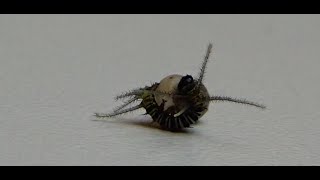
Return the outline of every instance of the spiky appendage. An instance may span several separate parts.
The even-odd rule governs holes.
[[[161,96],[168,96],[175,97],[179,98],[178,97],[182,98],[186,96],[184,95],[172,94],[167,92],[163,92],[154,90],[151,90],[147,88],[145,89],[141,89],[128,92],[123,94],[116,97],[117,100],[128,97],[133,96],[138,99],[142,99],[146,96],[150,95],[151,94]],[[129,99],[128,102],[130,101]]]
[[[152,83],[151,86],[146,86],[143,88],[137,88],[121,93],[123,94],[117,95],[114,99],[117,101],[118,100],[127,98],[135,96],[133,97],[136,97],[141,98],[141,94],[142,96],[145,92],[145,90],[149,89],[151,87],[160,84],[158,83]]]
[[[208,61],[211,51],[212,47],[212,46],[211,42],[208,46],[204,60],[200,69],[200,70],[197,81],[198,81],[197,84],[196,88],[197,87],[199,87],[203,80],[204,76]]]
[[[254,106],[259,108],[264,109],[267,107],[265,106],[254,102],[248,101],[244,99],[233,98],[224,96],[212,96],[214,97],[210,97],[210,101],[215,101],[213,100],[220,101],[227,101],[244,104]],[[196,84],[195,90],[197,90],[200,86],[202,83],[206,69],[209,58],[212,49],[212,45],[211,42],[208,46],[205,57],[202,63],[202,66],[201,66],[197,81],[197,86]]]
[[[138,100],[139,98],[138,97],[134,97],[128,100],[123,104],[115,108],[113,111],[116,112],[126,107],[132,103]]]
[[[140,99],[142,99],[142,100],[151,95],[158,95],[165,96],[163,95],[172,96],[176,96],[178,95],[173,95],[165,92],[161,92],[153,90],[150,89],[152,89],[158,85],[158,83],[155,83],[154,85],[150,87],[140,88],[135,89],[122,94],[115,97],[116,100],[132,97],[129,99],[123,104],[114,109],[114,111],[110,113],[105,114],[101,113],[94,113],[95,117],[100,118],[105,118],[117,116],[122,114],[137,110],[138,109],[142,107],[141,103],[138,105],[130,108],[124,109],[126,107],[136,101]]]
[[[115,99],[116,101],[122,99],[134,96],[140,95],[143,91],[145,88],[135,88],[137,89],[130,90],[121,94],[116,96]]]
[[[210,96],[210,101],[226,101],[238,103],[243,104],[254,106],[259,108],[264,109],[266,108],[266,106],[258,103],[253,102],[243,99],[234,98],[225,96],[212,96],[211,98]]]
[[[107,118],[116,116],[126,113],[137,110],[138,109],[142,108],[142,107],[139,103],[139,105],[134,106],[130,108],[120,110],[112,112],[113,113],[103,114],[99,113],[95,113],[94,116],[98,118]]]

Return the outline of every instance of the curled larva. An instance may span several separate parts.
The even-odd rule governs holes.
[[[170,75],[164,78],[158,83],[154,83],[153,85],[135,89],[115,97],[116,100],[129,98],[126,102],[120,106],[116,108],[113,112],[106,114],[95,113],[95,116],[99,118],[108,117],[112,117],[139,109],[144,108],[147,114],[151,116],[153,121],[157,122],[162,127],[171,131],[191,127],[191,125],[196,123],[208,110],[209,105],[211,101],[227,101],[249,105],[264,109],[266,107],[260,104],[242,99],[240,99],[224,96],[210,96],[206,88],[202,82],[205,73],[206,67],[213,44],[209,44],[198,76],[195,80],[191,75],[185,75],[185,76],[176,74]],[[129,105],[137,101],[138,100],[142,100],[139,104],[129,108],[125,108]]]

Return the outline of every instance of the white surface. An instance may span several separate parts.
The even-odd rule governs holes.
[[[0,140],[0,165],[320,165],[320,110],[319,85],[320,15],[0,15]],[[151,84],[173,73],[197,75],[202,60],[209,42],[213,42],[214,50],[209,62],[204,84],[212,94],[246,98],[250,100],[264,103],[268,109],[263,111],[252,107],[229,103],[221,103],[211,104],[208,113],[202,117],[201,122],[185,133],[172,133],[151,127],[149,116],[141,116],[143,110],[103,122],[99,121],[92,121],[94,112],[108,112],[118,104],[112,97],[126,90]]]

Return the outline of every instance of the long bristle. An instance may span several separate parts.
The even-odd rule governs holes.
[[[198,86],[197,84],[198,88],[201,83],[202,83],[206,69],[206,68],[208,61],[211,51],[212,47],[212,46],[211,42],[208,46],[205,57],[202,63],[202,66],[201,66],[197,81],[198,81]]]
[[[140,98],[137,97],[134,97],[130,99],[125,102],[123,102],[125,103],[119,106],[114,109],[114,112],[116,112],[126,107]]]
[[[94,113],[94,116],[98,118],[105,118],[117,116],[122,114],[126,113],[142,108],[142,107],[139,103],[139,105],[134,106],[130,108],[124,109],[118,110],[120,111],[115,111],[111,113],[104,114],[98,113]]]
[[[210,97],[210,101],[226,101],[238,103],[243,104],[254,106],[259,108],[264,109],[266,108],[266,106],[261,104],[250,101],[243,99],[235,98],[224,96],[212,96],[214,97]]]
[[[117,100],[133,96],[138,95],[140,95],[143,91],[145,89],[141,88],[137,88],[137,89],[130,90],[121,94],[116,96],[114,99]]]

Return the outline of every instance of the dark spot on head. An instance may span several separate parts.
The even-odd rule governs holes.
[[[195,83],[192,76],[190,75],[185,75],[187,76],[183,76],[180,81],[178,85],[178,89],[181,94],[185,94],[192,90],[195,86]]]

